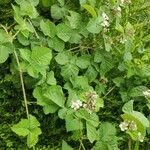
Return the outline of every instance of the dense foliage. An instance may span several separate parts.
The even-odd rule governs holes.
[[[45,150],[82,150],[126,150],[146,150],[150,149],[150,34],[150,0],[64,0],[4,0],[0,2],[0,104],[0,150],[28,149]]]

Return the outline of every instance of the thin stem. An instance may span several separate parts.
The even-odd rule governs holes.
[[[20,31],[22,29],[19,30],[13,35],[12,40],[13,41]]]
[[[7,34],[9,34],[6,27],[1,24],[0,25],[3,29],[4,29]]]
[[[104,98],[108,95],[114,90],[115,86],[114,86],[104,95],[103,99]]]
[[[27,117],[29,120],[29,115],[28,104],[26,96],[25,88],[23,78],[23,76],[20,64],[18,56],[15,50],[14,49],[14,53],[16,61],[18,66],[20,78],[22,89],[24,101],[26,110]]]
[[[93,49],[91,47],[81,46],[77,46],[72,48],[71,48],[67,51],[70,51],[81,48],[82,49]]]
[[[81,150],[81,146],[82,148],[81,143],[80,141],[79,149],[77,150]]]
[[[132,146],[130,145],[132,144],[131,141],[132,143],[131,138],[129,138],[128,143],[128,150],[132,150]]]
[[[139,141],[136,141],[135,145],[134,150],[139,150]]]
[[[82,140],[80,140],[80,143],[83,149],[84,150],[86,150],[82,142]]]
[[[25,105],[27,118],[29,119],[29,115],[28,104],[26,96],[25,88],[23,78],[23,76],[20,64],[18,56],[16,50],[15,52],[15,48],[13,52],[14,53],[17,64],[19,71],[20,78],[22,89],[24,101]],[[19,29],[14,35],[11,40],[10,42],[13,43],[13,41],[17,35],[20,31]],[[0,26],[4,29],[7,34],[9,34],[7,28],[4,26],[0,24]]]
[[[39,35],[37,33],[31,21],[28,19],[28,20],[30,24],[33,28],[34,31],[37,38],[39,39]]]

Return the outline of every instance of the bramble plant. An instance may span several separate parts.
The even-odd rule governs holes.
[[[31,149],[42,150],[55,149],[70,150],[74,149],[93,150],[147,150],[150,146],[150,61],[150,38],[149,34],[150,30],[150,2],[147,0],[105,0],[76,0],[72,1],[62,0],[6,0],[0,3],[0,13],[4,13],[0,19],[0,70],[2,73],[0,76],[0,119],[0,142],[1,149]],[[10,13],[4,15],[8,9]]]

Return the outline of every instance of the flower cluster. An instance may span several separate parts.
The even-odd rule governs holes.
[[[93,113],[91,112],[94,111],[96,108],[96,100],[98,96],[95,91],[90,92],[92,91],[88,92],[86,92],[84,96],[85,96],[86,102],[82,103],[80,100],[72,101],[71,108],[74,108],[72,109],[76,110],[82,107],[88,110],[89,113]]]
[[[96,108],[96,103],[98,95],[97,95],[95,91],[92,92],[92,91],[85,93],[85,99],[88,101],[82,106],[85,108],[90,112],[88,113],[92,113],[92,110],[93,112]]]
[[[136,131],[137,130],[137,126],[135,122],[133,121],[126,120],[123,122],[121,122],[119,126],[122,132],[123,131],[127,130]]]
[[[103,12],[102,15],[102,21],[101,25],[106,28],[109,27],[109,18],[106,14],[106,13]]]
[[[72,108],[75,110],[80,109],[78,108],[82,107],[82,102],[79,100],[75,100],[77,101],[73,101],[71,107]]]
[[[121,5],[124,5],[124,3],[129,4],[131,4],[131,0],[120,0]]]
[[[120,43],[124,44],[127,40],[128,39],[125,39],[121,38],[120,41]]]
[[[133,121],[126,120],[123,122],[121,122],[119,126],[122,132],[123,131],[129,130],[132,131],[137,131],[137,126],[135,122]],[[144,136],[140,133],[142,132],[138,132],[137,137],[137,139],[141,142],[145,141],[144,140]]]
[[[148,91],[144,91],[143,94],[145,97],[150,97],[150,90],[146,90]]]

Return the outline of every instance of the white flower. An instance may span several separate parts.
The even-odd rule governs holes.
[[[123,121],[125,122],[121,122],[119,126],[122,132],[123,131],[124,131],[128,129],[129,121]]]
[[[75,100],[77,101],[73,101],[71,107],[72,108],[75,110],[80,109],[78,108],[82,107],[82,102],[79,100]]]
[[[95,92],[91,92],[92,96],[92,100],[93,98],[94,100],[98,98],[98,96],[96,92],[94,91]]]
[[[136,131],[137,130],[137,126],[135,122],[133,121],[132,120],[129,124],[129,129],[133,131]]]
[[[106,20],[105,20],[100,24],[104,27],[109,27],[109,22]]]
[[[109,19],[110,18],[106,15],[107,14],[103,12],[102,15],[102,21],[101,25],[104,27],[109,27],[109,21],[108,23]]]
[[[143,92],[144,96],[149,97],[150,97],[150,90],[145,91]]]
[[[120,0],[121,4],[125,3],[124,2],[124,0]]]
[[[118,6],[117,9],[117,11],[121,12],[121,7]]]
[[[120,43],[124,44],[127,40],[122,38],[120,39]]]
[[[144,140],[144,136],[142,136],[142,135],[139,131],[138,134],[138,140],[141,142],[145,141]]]
[[[102,15],[103,20],[107,20],[108,22],[109,18],[106,13],[103,12]]]

